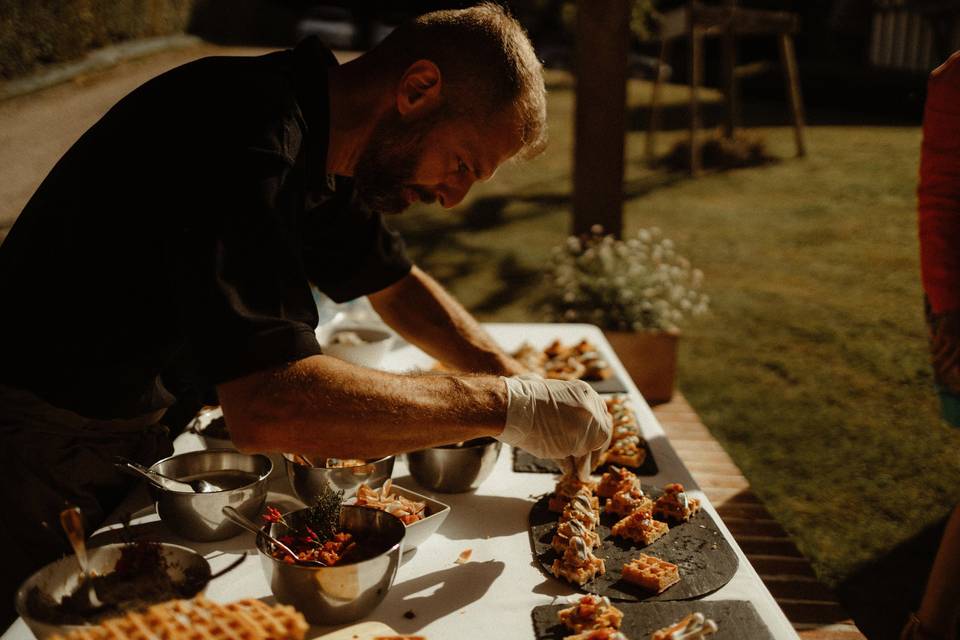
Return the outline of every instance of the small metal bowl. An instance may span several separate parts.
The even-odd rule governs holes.
[[[338,492],[342,490],[344,500],[354,496],[362,483],[371,488],[379,488],[392,474],[396,456],[391,455],[377,460],[368,461],[361,465],[345,467],[338,466],[334,467],[328,465],[331,458],[305,458],[312,466],[295,462],[293,454],[283,454],[290,483],[295,493],[304,504],[313,505],[321,495],[328,491]]]
[[[256,543],[261,556],[261,565],[277,602],[294,606],[312,624],[332,625],[354,621],[367,615],[379,605],[393,584],[399,566],[406,530],[401,520],[385,512],[370,508],[346,505],[341,507],[340,529],[351,533],[362,543],[371,545],[369,551],[358,561],[328,567],[291,564],[270,554],[270,543],[261,535],[257,535]],[[285,535],[291,527],[297,529],[307,508],[283,515],[290,527],[277,523],[270,524],[269,532],[275,536]]]
[[[501,442],[492,438],[487,437],[471,440],[459,445],[450,445],[411,452],[407,454],[409,470],[416,482],[429,490],[446,493],[459,493],[474,490],[490,475],[494,468],[502,446]]]
[[[15,609],[37,638],[41,640],[56,634],[65,635],[72,631],[88,628],[94,624],[60,624],[46,621],[34,600],[38,595],[51,604],[60,603],[63,597],[75,591],[79,583],[80,569],[75,555],[70,555],[45,566],[29,577],[20,587],[15,598]],[[166,562],[167,573],[178,589],[170,598],[189,598],[204,590],[211,577],[210,565],[204,557],[192,549],[168,543],[154,543],[160,545],[160,551]],[[126,544],[110,544],[88,550],[88,562],[90,570],[98,575],[106,575],[113,571]]]
[[[164,490],[152,488],[160,518],[172,531],[189,540],[205,542],[223,540],[241,533],[243,529],[225,517],[222,512],[224,506],[232,506],[249,519],[256,519],[265,502],[267,494],[267,480],[273,465],[267,456],[259,454],[244,454],[230,449],[211,449],[172,456],[154,464],[150,469],[178,480],[204,479],[225,489],[209,493],[195,493]]]

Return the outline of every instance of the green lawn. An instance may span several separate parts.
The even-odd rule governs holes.
[[[836,586],[942,517],[960,498],[960,434],[942,425],[932,392],[921,306],[915,214],[915,192],[920,127],[843,125],[808,128],[809,157],[794,160],[792,131],[785,127],[759,129],[779,163],[692,179],[648,169],[641,160],[642,134],[629,134],[625,214],[628,233],[642,226],[659,226],[706,275],[706,288],[713,301],[713,312],[686,329],[681,352],[680,387],[710,429],[727,449],[771,512],[790,532],[823,581]],[[436,275],[483,320],[541,320],[536,301],[549,248],[562,240],[569,228],[572,92],[563,76],[550,76],[551,145],[546,154],[531,162],[504,167],[492,182],[480,186],[457,212],[417,209],[397,219],[419,263]],[[631,103],[639,104],[649,87],[639,81],[631,86]],[[660,139],[662,153],[678,134]],[[683,91],[673,89],[667,100],[682,99]]]

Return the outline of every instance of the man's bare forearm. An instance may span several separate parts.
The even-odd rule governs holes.
[[[217,386],[221,404],[234,442],[241,450],[287,452],[346,458],[370,458],[502,433],[506,417],[507,393],[504,383],[495,376],[400,375],[363,368],[325,356],[313,356],[273,370],[258,373]]]
[[[524,373],[526,369],[501,349],[471,315],[435,280],[416,266],[409,275],[387,289],[368,297],[382,319],[410,342],[442,362],[462,371],[512,375]]]

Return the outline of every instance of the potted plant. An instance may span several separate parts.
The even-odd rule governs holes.
[[[604,234],[602,227],[594,226],[588,235],[568,237],[564,244],[554,247],[547,273],[546,311],[550,320],[562,322],[585,322],[599,325],[646,400],[652,404],[669,401],[672,396],[676,371],[677,345],[681,327],[687,320],[708,311],[709,297],[701,291],[703,274],[677,253],[671,240],[664,238],[658,228],[640,229],[632,238],[620,239]]]

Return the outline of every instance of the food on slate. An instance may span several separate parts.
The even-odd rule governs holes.
[[[604,561],[594,555],[581,538],[575,536],[570,539],[569,545],[562,557],[555,560],[551,568],[552,573],[557,577],[563,578],[577,585],[582,585],[592,579],[597,575],[603,575],[605,571]]]
[[[129,612],[121,617],[112,618],[100,625],[72,631],[64,637],[54,636],[61,640],[140,640],[144,638],[162,638],[166,640],[192,640],[198,638],[233,638],[245,640],[302,640],[305,636],[308,626],[302,615],[291,606],[279,605],[270,606],[257,599],[247,599],[223,605],[199,595],[190,600],[174,600],[154,605],[142,612]]]
[[[547,378],[570,380],[578,379],[591,380],[605,380],[613,374],[609,363],[602,359],[593,344],[585,339],[574,345],[564,345],[560,340],[556,340],[544,349],[538,349],[525,342],[511,355],[529,369]]]
[[[582,481],[575,475],[563,475],[557,483],[554,493],[549,500],[548,507],[551,511],[561,513],[567,504],[575,495],[582,494],[592,497],[597,483],[590,481]],[[594,496],[592,500],[596,509],[599,509],[599,504]]]
[[[691,517],[700,510],[700,501],[695,498],[690,498],[686,495],[683,485],[679,483],[671,483],[664,486],[664,494],[656,500],[653,511],[653,515],[668,522],[676,523],[689,521]]]
[[[558,525],[554,536],[551,542],[552,546],[557,553],[561,555],[566,551],[573,537],[578,537],[582,539],[591,550],[599,546],[600,542],[599,535],[594,531],[586,527],[581,521],[572,518]]]
[[[604,511],[622,516],[627,516],[634,512],[639,510],[646,511],[650,511],[654,508],[654,503],[644,492],[641,486],[639,479],[634,478],[629,485],[622,488],[607,500]]]
[[[604,629],[590,630],[573,635],[565,636],[564,640],[630,640],[623,633],[616,629],[608,628],[602,628]]]
[[[654,632],[650,640],[703,640],[706,636],[718,632],[718,625],[711,619],[707,619],[701,612],[695,612],[670,626]]]
[[[609,498],[622,489],[631,487],[637,476],[632,472],[621,467],[614,466],[610,466],[609,470],[602,475],[599,484],[596,489],[597,496]]]
[[[631,540],[643,546],[647,546],[663,536],[669,531],[668,525],[653,519],[649,511],[637,511],[633,512],[612,526],[613,535]]]
[[[611,441],[606,451],[600,456],[598,464],[612,464],[639,467],[645,462],[647,453],[641,433],[637,417],[630,405],[626,396],[615,396],[606,400],[606,406],[611,415],[613,422],[613,428]]]
[[[586,595],[581,597],[577,603],[570,607],[563,609],[558,612],[559,619],[562,624],[574,632],[607,628],[619,629],[623,615],[621,611],[612,605],[608,598],[594,595]]]
[[[680,580],[678,567],[672,563],[641,553],[638,558],[632,560],[623,566],[622,575],[624,579],[654,593],[660,593]]]
[[[599,521],[599,510],[596,496],[595,497],[585,491],[574,496],[567,504],[562,511],[560,519],[560,523],[573,519],[577,520],[590,529],[594,531]]]
[[[360,485],[357,492],[356,505],[361,506],[367,506],[385,511],[401,519],[405,525],[409,525],[426,517],[426,503],[421,501],[414,501],[396,493],[391,493],[392,485],[392,480],[388,479],[379,490],[369,488],[365,485]]]

